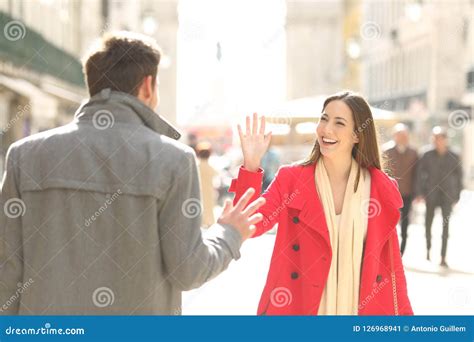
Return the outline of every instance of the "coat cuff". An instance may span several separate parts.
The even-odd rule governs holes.
[[[264,171],[261,167],[255,172],[250,171],[246,169],[245,169],[243,165],[241,165],[239,169],[238,177],[233,179],[232,180],[228,192],[236,192],[238,180],[243,180],[241,179],[250,180],[252,184],[258,183],[256,184],[261,184],[263,177]]]
[[[212,237],[216,239],[225,243],[231,254],[233,259],[237,260],[241,257],[240,250],[243,242],[242,237],[239,231],[232,226],[227,224],[217,224],[217,223],[213,225],[213,230]]]

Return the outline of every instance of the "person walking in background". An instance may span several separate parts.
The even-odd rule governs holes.
[[[426,236],[427,258],[430,261],[431,237],[431,229],[436,207],[441,207],[443,222],[441,257],[441,266],[448,267],[446,260],[447,248],[449,233],[449,224],[451,211],[454,204],[458,202],[462,188],[462,179],[463,175],[461,162],[459,156],[448,147],[448,139],[446,130],[439,126],[435,126],[432,131],[432,140],[434,147],[423,154],[419,161],[417,171],[416,191],[418,200],[423,199],[426,205],[426,214],[425,218]]]
[[[264,171],[263,182],[262,187],[262,191],[265,191],[274,178],[280,166],[280,159],[278,153],[274,147],[270,145],[262,159],[261,166]]]
[[[409,134],[407,126],[401,122],[395,125],[393,132],[393,140],[394,146],[385,151],[389,170],[391,170],[392,175],[397,181],[399,186],[399,190],[402,196],[403,204],[401,211],[400,223],[401,229],[401,254],[403,255],[405,250],[408,234],[409,221],[410,211],[414,197],[414,189],[416,165],[418,158],[416,150],[409,145]]]
[[[202,218],[204,227],[209,227],[215,223],[214,210],[216,203],[216,195],[213,180],[219,174],[209,162],[209,159],[212,153],[212,148],[210,142],[201,142],[196,145],[196,151],[198,159],[198,165],[201,183],[202,201],[202,207],[203,213]]]

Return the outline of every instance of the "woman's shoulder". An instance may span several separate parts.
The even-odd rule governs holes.
[[[306,174],[310,175],[314,174],[314,164],[310,164],[306,165],[301,162],[294,162],[294,163],[282,165],[279,169],[276,176],[280,178],[280,179],[299,178],[304,177]]]

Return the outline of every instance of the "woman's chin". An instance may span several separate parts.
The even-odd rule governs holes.
[[[322,147],[320,147],[320,151],[322,156],[326,157],[330,157],[334,155],[336,151],[333,149]]]

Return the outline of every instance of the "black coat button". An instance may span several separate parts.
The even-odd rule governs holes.
[[[293,223],[298,224],[299,223],[299,219],[296,215],[294,218],[293,216]]]
[[[297,272],[292,272],[291,275],[292,280],[293,279],[297,279],[299,276]]]
[[[376,280],[377,283],[380,283],[382,280],[382,275],[378,274],[380,275],[377,275]]]
[[[299,244],[294,244],[292,247],[294,251],[299,251],[300,247]]]

